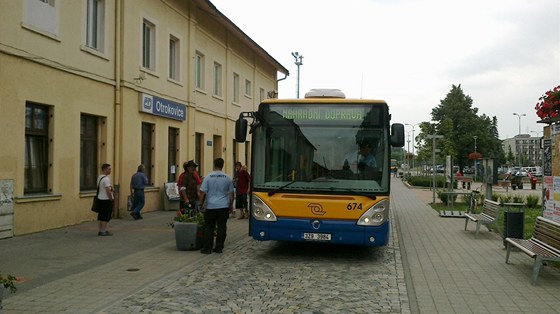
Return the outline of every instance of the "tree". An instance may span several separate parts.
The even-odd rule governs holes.
[[[477,152],[488,158],[494,158],[498,164],[505,160],[502,146],[498,136],[496,116],[491,118],[483,114],[478,116],[478,108],[472,106],[473,102],[471,97],[464,94],[460,86],[453,85],[450,91],[437,107],[433,108],[431,114],[433,122],[424,122],[420,123],[421,132],[418,137],[420,150],[418,154],[431,160],[432,146],[432,140],[427,137],[431,134],[444,135],[443,139],[436,140],[436,146],[441,152],[438,157],[438,164],[442,161],[444,156],[451,155],[455,163],[462,169],[469,164],[468,158],[470,153]]]

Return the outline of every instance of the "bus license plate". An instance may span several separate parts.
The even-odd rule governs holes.
[[[304,233],[303,236],[304,240],[324,241],[330,241],[331,239],[331,234],[317,233]]]

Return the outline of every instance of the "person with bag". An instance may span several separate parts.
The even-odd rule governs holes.
[[[224,163],[224,159],[218,158],[214,160],[214,171],[208,174],[204,179],[200,188],[200,196],[206,204],[206,209],[204,212],[204,235],[203,246],[201,254],[222,253],[226,237],[227,227],[227,221],[229,216],[229,212],[232,208],[234,195],[232,178],[222,171]],[[214,231],[217,230],[215,245],[214,244]]]
[[[133,202],[130,215],[132,216],[134,220],[142,219],[143,218],[140,213],[145,204],[145,195],[144,191],[145,187],[148,183],[148,179],[144,172],[146,167],[142,164],[140,164],[137,169],[137,172],[132,176],[130,184],[131,195],[133,195]]]
[[[104,163],[101,168],[102,172],[98,179],[98,195],[96,196],[98,200],[98,209],[99,209],[97,218],[98,222],[98,236],[112,236],[113,234],[107,230],[107,226],[109,221],[111,220],[113,207],[113,188],[109,176],[112,172],[112,168],[110,164]]]

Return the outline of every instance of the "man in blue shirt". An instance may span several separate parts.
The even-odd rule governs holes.
[[[204,179],[200,188],[200,199],[205,200],[206,205],[206,209],[204,213],[204,218],[205,222],[203,248],[200,252],[204,254],[211,254],[211,252],[222,253],[226,236],[227,222],[229,215],[229,211],[233,209],[233,182],[231,177],[222,171],[224,163],[223,158],[218,158],[214,160],[214,171],[207,175]],[[217,230],[215,245],[214,244],[214,230]]]
[[[131,193],[133,196],[133,203],[130,215],[136,220],[143,218],[140,213],[145,204],[145,195],[144,191],[145,187],[148,183],[148,179],[144,172],[146,167],[142,164],[137,167],[137,172],[132,176],[130,184]]]

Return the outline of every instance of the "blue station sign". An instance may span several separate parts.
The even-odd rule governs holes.
[[[140,101],[140,111],[143,112],[168,118],[182,121],[186,120],[186,106],[178,103],[155,96],[150,95],[142,93]]]

